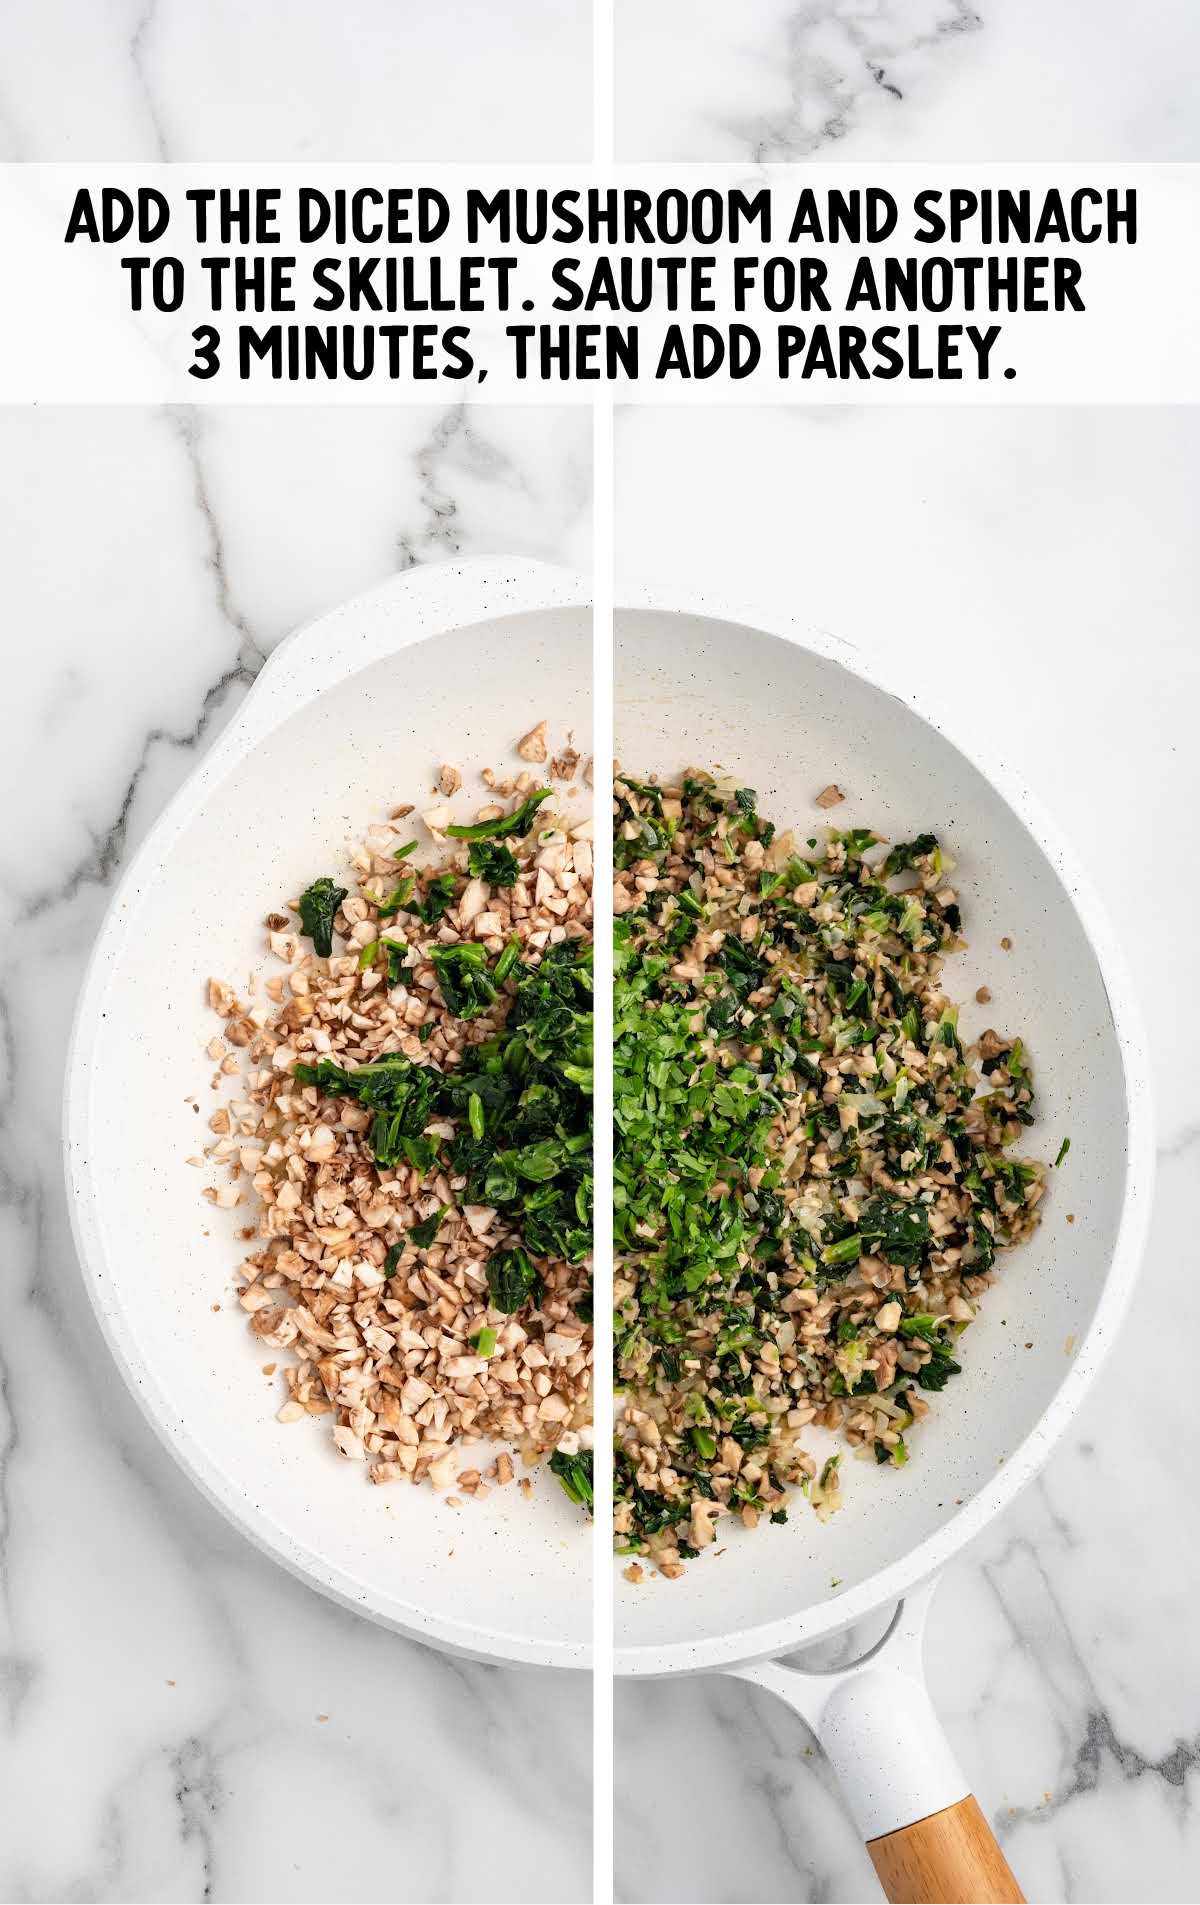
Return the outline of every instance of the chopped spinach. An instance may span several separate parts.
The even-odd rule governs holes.
[[[937,850],[938,844],[936,836],[931,833],[925,833],[910,841],[897,844],[891,848],[880,871],[887,877],[913,868],[919,860],[927,858]]]
[[[433,1243],[439,1228],[447,1212],[446,1207],[440,1207],[427,1218],[411,1226],[408,1233],[408,1240],[420,1248],[427,1248]]]
[[[416,908],[419,918],[427,925],[436,924],[446,913],[456,897],[457,883],[455,875],[449,871],[430,878],[423,898]]]
[[[411,875],[400,881],[391,894],[381,901],[378,908],[381,919],[387,918],[407,907],[415,888],[415,880]]]
[[[931,1359],[916,1373],[915,1380],[921,1388],[931,1391],[941,1391],[950,1377],[961,1373],[961,1365],[953,1359],[948,1350],[940,1343],[932,1347]]]
[[[520,1247],[494,1252],[487,1262],[486,1271],[491,1301],[494,1308],[506,1314],[512,1314],[540,1294],[541,1280],[539,1273],[525,1250]]]
[[[408,1163],[420,1170],[432,1169],[434,1150],[425,1130],[435,1120],[451,1120],[457,1129],[447,1145],[449,1167],[466,1178],[465,1200],[502,1206],[534,1255],[580,1262],[591,1248],[592,1200],[591,1150],[593,1037],[591,946],[579,940],[548,947],[537,964],[525,964],[507,947],[490,973],[483,948],[471,943],[434,949],[431,955],[448,1007],[462,1018],[474,1017],[499,997],[495,978],[504,963],[516,987],[501,1031],[485,1044],[470,1048],[461,1066],[447,1072],[395,1052],[353,1069],[325,1059],[295,1065],[293,1078],[333,1096],[352,1097],[375,1114],[367,1135],[371,1151],[381,1169]]]
[[[911,1268],[922,1262],[929,1248],[930,1241],[928,1208],[922,1203],[905,1201],[897,1197],[879,1195],[868,1203],[859,1221],[862,1237],[871,1251],[902,1267]]]
[[[387,981],[390,988],[402,983],[411,975],[405,960],[409,949],[405,942],[384,937],[380,942],[386,951],[387,961]]]
[[[486,950],[476,942],[433,948],[430,955],[446,1005],[457,1017],[468,1019],[478,1016],[494,1004],[498,996],[498,989],[489,971]]]
[[[498,888],[508,888],[515,884],[519,875],[519,863],[510,849],[487,840],[473,841],[469,848],[468,867],[470,875]]]
[[[311,939],[316,953],[324,957],[332,956],[332,938],[336,912],[349,891],[336,886],[332,879],[326,877],[315,880],[301,895],[298,904],[302,932]]]
[[[543,788],[534,791],[515,809],[506,816],[469,825],[452,824],[445,829],[449,837],[470,842],[494,840],[513,836],[522,837],[530,831],[539,807],[551,795],[551,789]]]
[[[574,1454],[567,1454],[557,1450],[551,1457],[549,1465],[570,1500],[590,1512],[594,1504],[594,1470],[593,1451],[581,1450]]]

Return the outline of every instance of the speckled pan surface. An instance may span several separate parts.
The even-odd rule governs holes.
[[[184,1163],[208,1134],[185,1098],[210,1098],[204,1043],[215,1027],[204,1001],[209,973],[239,981],[261,961],[263,913],[318,874],[341,869],[345,847],[400,800],[423,800],[440,760],[455,762],[469,777],[457,803],[468,816],[478,803],[472,768],[512,760],[515,739],[542,715],[590,751],[590,613],[585,585],[542,564],[486,562],[440,567],[398,579],[291,637],[271,658],[240,713],[153,830],[117,890],[84,984],[69,1061],[65,1113],[66,1169],[76,1240],[99,1319],[130,1386],[152,1424],[207,1496],[263,1548],[329,1595],[407,1634],[484,1658],[585,1668],[590,1656],[590,1542],[586,1525],[548,1477],[526,1502],[513,1487],[456,1511],[426,1489],[368,1487],[364,1475],[334,1454],[324,1424],[276,1425],[279,1396],[239,1315],[230,1313],[238,1214],[213,1211],[199,1196],[206,1177]]]
[[[815,792],[833,780],[848,794],[836,825],[873,824],[893,840],[934,829],[955,857],[969,951],[949,963],[947,981],[969,1032],[990,1024],[1025,1036],[1035,1067],[1040,1109],[1028,1146],[1051,1161],[1068,1135],[1073,1148],[1052,1182],[1042,1227],[1031,1245],[1003,1259],[1001,1276],[963,1342],[964,1373],[937,1397],[902,1472],[848,1459],[843,1465],[846,1508],[823,1526],[799,1499],[786,1526],[730,1534],[723,1554],[703,1557],[676,1583],[616,1584],[617,1666],[622,1672],[651,1674],[715,1667],[788,1651],[849,1624],[933,1572],[1014,1495],[1039,1466],[1120,1326],[1140,1253],[1152,1174],[1151,1114],[1143,1041],[1122,961],[1104,912],[1048,820],[996,759],[983,710],[976,739],[950,738],[908,683],[895,683],[834,639],[796,627],[770,633],[716,605],[668,603],[646,594],[618,610],[615,717],[617,758],[634,774],[720,764],[757,790],[761,812],[806,836],[829,818],[813,805]],[[986,982],[994,998],[985,1009],[972,996]]]

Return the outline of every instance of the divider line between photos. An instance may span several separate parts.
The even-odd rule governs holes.
[[[611,393],[604,390],[593,404],[593,643],[594,917],[594,1270],[593,1775],[593,1899],[596,1905],[610,1905],[614,1895],[613,1641],[614,1575],[611,1542],[613,1486],[612,1123],[612,910],[613,870],[611,773],[614,750],[613,693],[614,667],[614,411]],[[593,0],[593,166],[608,169],[614,160],[614,0]]]
[[[613,885],[612,802],[614,633],[613,624],[613,402],[609,395],[598,400],[593,411],[593,647],[594,909],[595,1052],[594,1075],[594,1298],[593,1751],[593,1895],[596,1905],[607,1905],[613,1895],[613,1561],[611,1549],[613,1446],[612,1164],[613,1160],[612,1001],[612,897]]]

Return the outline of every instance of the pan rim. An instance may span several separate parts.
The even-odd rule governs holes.
[[[1086,1334],[1055,1393],[996,1475],[937,1531],[861,1583],[804,1612],[700,1641],[613,1646],[614,1672],[623,1677],[663,1678],[676,1673],[725,1670],[791,1652],[848,1628],[932,1576],[1010,1504],[1042,1468],[1101,1367],[1127,1311],[1146,1241],[1155,1173],[1153,1109],[1148,1050],[1139,1004],[1123,951],[1094,884],[1059,827],[1021,777],[957,716],[944,716],[935,697],[844,639],[796,618],[706,595],[646,587],[620,589],[614,616],[641,611],[736,627],[809,652],[899,702],[979,773],[1045,855],[1095,955],[1108,1000],[1124,1078],[1126,1123],[1124,1184],[1117,1232],[1097,1306]],[[619,668],[614,669],[618,682],[614,725],[620,722]]]
[[[1136,994],[1106,909],[1058,827],[1018,775],[965,730],[962,719],[945,720],[933,698],[829,632],[790,618],[705,595],[618,586],[615,616],[640,610],[740,627],[807,650],[901,702],[981,773],[1046,856],[1087,936],[1107,991],[1125,1080],[1127,1143],[1121,1214],[1109,1266],[1092,1324],[1056,1393],[997,1476],[940,1530],[856,1587],[799,1616],[729,1633],[712,1642],[614,1648],[614,1670],[624,1676],[659,1677],[682,1671],[713,1671],[776,1655],[840,1631],[936,1572],[1010,1502],[1041,1468],[1100,1368],[1129,1303],[1148,1225],[1154,1176],[1153,1119],[1147,1050]],[[469,1658],[521,1665],[589,1670],[593,1651],[586,1643],[533,1642],[451,1621],[407,1603],[388,1609],[369,1604],[352,1581],[305,1545],[262,1523],[260,1515],[226,1476],[214,1476],[154,1385],[155,1380],[110,1309],[98,1266],[104,1256],[81,1157],[87,1125],[85,1034],[101,1006],[121,911],[207,795],[240,761],[246,748],[241,709],[153,824],[114,890],[92,949],[75,1010],[64,1075],[63,1150],[72,1236],[94,1313],[123,1380],[152,1429],[206,1499],[262,1552],[328,1598],[402,1635]],[[438,565],[418,578],[434,608],[416,634],[399,631],[388,647],[347,667],[340,680],[410,645],[503,616],[562,607],[591,608],[591,592],[584,582],[552,564],[502,560]],[[351,622],[370,604],[417,579],[400,575],[302,626],[300,636]],[[473,588],[475,599],[437,610],[442,583]]]

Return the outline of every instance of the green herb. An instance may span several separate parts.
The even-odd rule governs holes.
[[[926,859],[937,850],[938,842],[935,835],[926,832],[910,842],[900,843],[890,849],[881,869],[884,876],[891,876],[914,867],[919,860]]]
[[[316,953],[324,957],[332,956],[332,937],[336,912],[349,891],[336,886],[331,878],[322,878],[313,882],[300,897],[298,905],[302,932],[311,939]]]
[[[497,1346],[497,1332],[492,1326],[482,1327],[474,1341],[474,1347],[477,1355],[483,1358],[491,1358]]]
[[[952,1263],[968,1283],[1028,1227],[1028,1193],[1043,1171],[1005,1149],[1028,1116],[1034,1089],[1019,1041],[1002,1049],[985,1096],[939,981],[939,962],[962,926],[956,901],[918,882],[897,893],[887,883],[895,874],[944,870],[936,835],[922,834],[873,857],[879,837],[866,827],[833,832],[823,854],[764,858],[774,830],[758,813],[756,794],[693,773],[678,787],[618,780],[615,864],[657,876],[626,883],[631,903],[614,924],[614,1239],[623,1298],[614,1326],[616,1379],[630,1408],[647,1412],[659,1423],[658,1491],[643,1488],[640,1450],[620,1432],[613,1457],[624,1547],[642,1552],[667,1538],[682,1556],[697,1501],[782,1519],[788,1486],[810,1487],[777,1408],[793,1392],[815,1404],[878,1395],[877,1371],[890,1372],[882,1397],[895,1430],[873,1444],[877,1461],[899,1468],[908,1460],[906,1394],[942,1388],[959,1370],[950,1321],[914,1306],[937,1298]],[[897,1340],[877,1327],[870,1286],[900,1292],[900,1353],[916,1372],[875,1353]],[[818,1338],[800,1330],[805,1303],[833,1293],[832,1315]],[[810,1489],[825,1514],[831,1503],[835,1458]],[[721,929],[696,959],[687,950],[714,925]],[[512,1152],[498,1156],[495,1168],[518,1176]],[[805,907],[793,895],[809,885],[818,891]],[[751,1461],[725,1459],[731,1442]]]
[[[378,949],[379,942],[375,941],[363,946],[359,956],[358,969],[361,973],[373,965]]]
[[[623,772],[620,778],[622,786],[642,799],[649,802],[657,813],[662,812],[662,790],[652,783],[635,781]]]
[[[431,878],[425,896],[416,909],[418,915],[425,924],[432,925],[443,917],[455,899],[457,882],[454,873],[446,872]]]
[[[593,1031],[591,946],[569,939],[524,962],[514,935],[489,971],[487,952],[475,942],[432,946],[429,954],[448,1013],[468,1021],[493,1008],[500,1024],[491,1037],[466,1046],[459,1066],[445,1071],[395,1050],[356,1067],[328,1059],[302,1060],[292,1069],[295,1085],[354,1100],[371,1114],[365,1141],[380,1170],[409,1167],[424,1178],[441,1169],[463,1184],[462,1201],[497,1206],[522,1245],[495,1254],[487,1267],[492,1301],[507,1313],[541,1297],[542,1279],[534,1258],[580,1263],[591,1251]],[[381,938],[361,953],[363,968],[385,951],[389,985],[411,979],[406,940]],[[393,1276],[408,1242],[418,1249],[431,1245],[446,1212],[440,1209],[387,1250],[385,1273]],[[452,902],[459,885],[454,873],[429,878],[419,912],[424,918]],[[591,1290],[575,1296],[580,1319],[591,1320]],[[429,1019],[419,1028],[422,1042],[436,1027]],[[452,1135],[435,1137],[428,1128],[447,1125]]]
[[[515,884],[519,876],[519,863],[514,855],[507,847],[484,840],[471,843],[468,856],[468,868],[471,875],[497,888],[508,888]]]
[[[549,1465],[570,1500],[590,1512],[594,1504],[593,1451],[581,1450],[572,1456],[557,1450],[551,1457]]]
[[[1064,1138],[1054,1161],[1054,1169],[1060,1167],[1068,1154],[1071,1147],[1071,1138]]]
[[[381,919],[389,917],[402,909],[406,909],[415,889],[415,880],[411,875],[401,880],[389,897],[379,902],[378,911]]]
[[[961,1365],[955,1361],[946,1348],[941,1343],[934,1345],[930,1359],[917,1373],[915,1379],[920,1388],[931,1391],[940,1391],[949,1378],[961,1372]]]
[[[919,1338],[933,1345],[940,1344],[939,1319],[929,1314],[920,1313],[903,1318],[899,1326],[899,1335],[908,1338]]]
[[[420,1248],[427,1248],[431,1246],[442,1222],[447,1213],[447,1207],[441,1207],[431,1215],[410,1227],[407,1239]]]
[[[525,1250],[520,1247],[496,1252],[488,1259],[486,1268],[488,1284],[493,1307],[507,1314],[515,1313],[528,1301],[537,1300],[541,1290],[541,1278]]]
[[[296,1064],[293,1075],[302,1084],[315,1085],[330,1095],[350,1096],[375,1113],[369,1132],[370,1149],[377,1163],[386,1168],[408,1160],[408,1141],[418,1139],[434,1113],[437,1092],[436,1075],[427,1068],[417,1067],[397,1052],[351,1071],[323,1059],[315,1065]]]
[[[832,835],[833,840],[845,848],[848,859],[861,859],[862,855],[877,843],[877,837],[870,829],[852,829],[844,831],[834,831]]]
[[[487,955],[484,948],[476,942],[433,948],[430,955],[446,1005],[458,1018],[469,1019],[484,1013],[498,998],[497,987],[487,967]]]
[[[387,979],[389,987],[398,985],[411,975],[405,961],[409,948],[405,942],[384,937],[380,942],[386,950],[387,960]],[[421,1032],[426,1029],[422,1025]]]
[[[822,1250],[821,1262],[828,1266],[840,1266],[856,1261],[862,1253],[863,1245],[863,1236],[853,1233]]]
[[[314,1085],[332,1095],[353,1097],[375,1113],[368,1139],[376,1162],[385,1167],[407,1162],[424,1171],[432,1165],[432,1147],[422,1133],[434,1119],[449,1119],[459,1127],[449,1146],[449,1167],[466,1179],[465,1200],[504,1206],[535,1254],[579,1262],[591,1248],[592,949],[579,941],[548,947],[539,964],[511,967],[517,986],[502,1032],[486,1046],[473,1048],[462,1068],[444,1073],[394,1053],[352,1071],[327,1060],[296,1065],[293,1075],[300,1085]],[[473,959],[465,967],[468,976],[480,972]],[[462,976],[462,962],[451,962],[456,979]]]
[[[927,1207],[923,1203],[907,1201],[895,1196],[879,1195],[867,1204],[858,1222],[865,1246],[898,1266],[913,1268],[923,1261],[930,1247],[929,1216]]]
[[[551,794],[552,789],[542,788],[531,793],[519,807],[506,816],[465,826],[452,824],[445,829],[449,837],[472,842],[492,840],[514,836],[523,836],[529,832],[539,807]]]
[[[520,956],[520,940],[515,937],[508,942],[498,958],[492,976],[494,983],[498,986],[504,983],[515,969]]]

